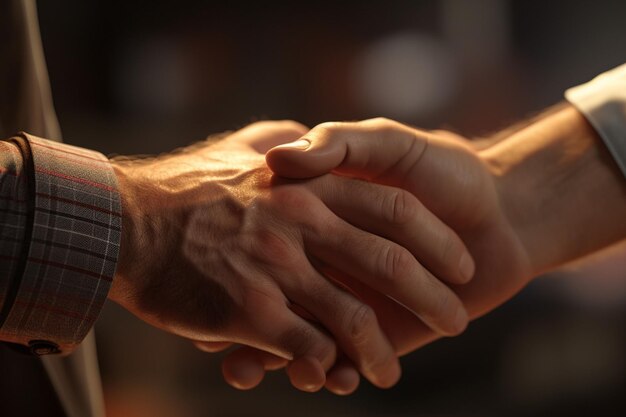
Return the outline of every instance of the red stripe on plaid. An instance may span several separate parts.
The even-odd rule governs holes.
[[[73,303],[77,303],[85,305],[91,305],[93,302],[92,298],[87,298],[64,294],[60,292],[55,292],[34,287],[20,286],[20,294],[27,293],[37,295],[43,295],[69,301],[69,302]]]
[[[14,303],[14,305],[19,305],[25,308],[30,309],[38,309],[43,310],[65,316],[70,317],[83,321],[88,320],[95,321],[96,317],[91,316],[66,310],[52,305],[44,304],[37,302],[28,302],[17,300]]]
[[[29,140],[29,144],[45,148],[52,150],[56,152],[61,156],[64,154],[70,154],[78,156],[81,158],[88,159],[102,163],[108,163],[108,161],[93,157],[70,151],[65,147],[62,149],[55,147],[39,143],[33,140]],[[68,159],[70,158],[65,158]]]
[[[27,261],[57,267],[63,269],[69,270],[100,279],[110,282],[112,282],[112,277],[107,276],[81,268],[65,264],[58,262],[28,257]],[[19,257],[3,255],[0,255],[0,259],[16,261],[22,258]]]
[[[121,217],[121,213],[114,211],[109,210],[96,206],[84,203],[74,200],[56,196],[44,193],[37,192],[36,194],[37,196],[47,198],[53,200],[67,203],[82,207],[119,217]]]
[[[37,263],[56,267],[76,272],[99,279],[102,279],[112,283],[112,278],[98,273],[81,268],[53,261],[28,257],[28,261]]]
[[[103,189],[112,192],[117,192],[117,190],[113,187],[105,184],[99,183],[81,178],[76,177],[60,173],[60,172],[53,171],[40,168],[37,168],[36,171],[37,172],[64,179],[74,182],[88,185],[97,188]]]

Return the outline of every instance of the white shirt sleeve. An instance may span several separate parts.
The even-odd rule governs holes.
[[[585,84],[565,90],[565,98],[585,116],[601,137],[623,173],[626,177],[626,63],[616,68],[602,74]]]

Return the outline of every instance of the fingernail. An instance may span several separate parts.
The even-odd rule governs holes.
[[[309,140],[305,139],[300,139],[293,142],[284,144],[279,146],[281,148],[290,148],[294,149],[303,150],[308,149],[311,143]]]
[[[475,270],[475,264],[472,258],[468,253],[464,253],[461,257],[459,264],[459,269],[465,283],[471,280],[474,274]]]
[[[316,392],[320,390],[321,388],[320,386],[313,384],[306,384],[302,386],[301,389],[302,390],[306,392]]]

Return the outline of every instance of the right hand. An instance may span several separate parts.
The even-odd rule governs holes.
[[[337,353],[336,341],[363,375],[379,387],[390,387],[400,378],[400,368],[395,351],[378,322],[372,309],[352,294],[336,286],[317,271],[318,263],[358,278],[362,284],[395,298],[441,335],[459,334],[467,325],[468,317],[456,294],[429,272],[430,268],[444,281],[460,284],[467,281],[473,273],[471,258],[459,237],[421,205],[413,195],[398,189],[327,174],[307,181],[281,180],[272,176],[258,147],[293,140],[307,130],[294,123],[264,122],[242,129],[216,144],[201,144],[174,154],[143,161],[114,164],[122,195],[124,219],[120,260],[110,297],[146,322],[203,344],[237,342],[294,362],[290,375],[295,386],[313,392],[325,384],[325,372],[333,366]],[[415,259],[420,252],[424,267]],[[322,330],[310,321],[316,321],[328,331]]]
[[[498,167],[490,165],[488,150],[478,152],[466,141],[448,132],[425,132],[385,119],[375,119],[354,123],[325,123],[314,128],[302,137],[311,144],[305,149],[292,148],[289,144],[271,149],[267,155],[267,162],[275,173],[288,178],[308,178],[332,172],[339,176],[360,178],[372,182],[405,189],[418,198],[422,204],[459,234],[469,249],[478,266],[473,281],[463,286],[452,286],[469,311],[471,318],[479,317],[507,300],[528,283],[536,271],[536,265],[531,264],[525,247],[507,215],[507,210],[513,210],[501,196],[516,191],[515,187],[500,189],[495,173]],[[350,287],[361,299],[372,307],[398,355],[403,355],[440,337],[409,312],[383,295],[363,285],[352,275],[330,268],[325,271]],[[264,370],[278,367],[266,356],[260,356],[248,347],[227,356],[224,365],[226,380],[233,385],[244,385],[233,376],[244,367],[260,381]],[[336,393],[345,394],[355,390],[358,379],[349,362],[345,361],[330,373],[327,388]],[[420,224],[416,225],[416,234],[426,229]],[[412,217],[421,218],[421,213],[413,213]],[[245,384],[250,389],[254,384]]]
[[[479,317],[511,298],[533,278],[544,272],[607,247],[625,238],[626,186],[621,172],[597,133],[581,113],[570,104],[552,110],[494,145],[478,147],[450,132],[425,132],[385,119],[377,119],[356,123],[333,123],[320,125],[304,136],[310,143],[306,149],[285,146],[272,149],[267,156],[268,163],[277,174],[292,178],[307,178],[331,172],[404,188],[419,198],[425,206],[459,233],[473,255],[477,267],[474,279],[467,285],[453,287],[468,309],[471,318]],[[342,279],[374,308],[381,324],[399,354],[405,354],[439,337],[400,307],[348,276]],[[224,365],[226,378],[233,377],[229,370],[240,366],[245,358],[250,373],[263,374],[264,358],[255,358],[255,352],[244,348],[226,359]],[[358,374],[345,361],[338,378],[330,374],[327,387],[334,392],[347,393],[358,385]]]

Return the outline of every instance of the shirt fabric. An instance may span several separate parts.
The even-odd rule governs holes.
[[[37,22],[36,8],[34,0],[9,0],[0,3],[0,32],[11,41],[0,44],[0,83],[4,100],[0,101],[0,134],[14,137],[0,142],[0,340],[19,344],[36,354],[69,353],[77,347],[93,325],[105,301],[115,270],[119,249],[121,229],[121,210],[115,175],[106,157],[99,153],[17,132],[23,130],[57,140],[61,135],[53,107]]]
[[[626,63],[616,68],[602,74],[585,84],[569,89],[565,93],[566,99],[578,109],[588,120],[602,139],[623,173],[626,177]]]
[[[99,153],[42,139],[28,134],[23,134],[0,144],[0,228],[0,269],[3,278],[0,282],[0,337],[4,340],[29,346],[36,353],[68,352],[81,342],[93,325],[104,303],[114,274],[119,248],[121,228],[121,211],[115,176],[107,159]]]

